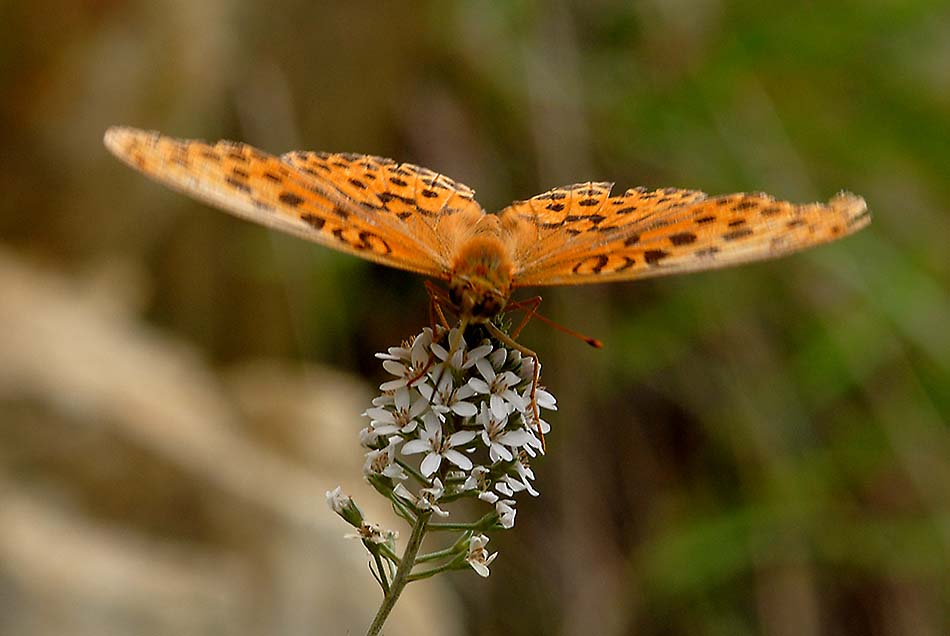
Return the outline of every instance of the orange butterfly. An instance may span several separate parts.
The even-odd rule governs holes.
[[[487,323],[506,308],[513,288],[536,285],[567,285],[635,279],[708,269],[775,257],[843,237],[864,227],[871,221],[863,198],[842,192],[825,204],[796,205],[756,192],[709,197],[703,192],[670,188],[654,190],[639,187],[611,197],[611,183],[589,182],[554,189],[512,205],[497,214],[487,214],[474,199],[474,190],[428,169],[375,156],[297,151],[277,157],[240,143],[180,140],[127,127],[112,127],[105,133],[104,144],[119,158],[150,177],[236,215],[378,263],[430,276],[448,282],[448,300],[464,321]]]

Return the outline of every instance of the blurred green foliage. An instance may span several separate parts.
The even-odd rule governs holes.
[[[865,195],[875,219],[870,229],[838,243],[776,262],[689,277],[550,292],[543,308],[558,321],[607,342],[599,352],[536,323],[521,338],[542,355],[545,382],[561,401],[546,459],[536,466],[542,497],[523,506],[516,531],[491,542],[502,553],[487,583],[457,576],[472,634],[938,634],[950,632],[950,327],[950,215],[950,8],[940,2],[614,2],[240,3],[46,1],[0,8],[0,136],[0,227],[6,244],[75,272],[113,260],[140,264],[147,277],[147,321],[189,339],[220,363],[261,355],[313,360],[380,377],[373,354],[417,330],[426,319],[426,298],[418,278],[386,270],[239,222],[147,183],[106,156],[99,139],[107,125],[125,123],[185,137],[237,138],[276,152],[299,147],[379,154],[432,167],[476,188],[487,210],[559,185],[590,179],[617,181],[618,187],[674,185],[717,193],[756,189],[796,201],[825,200],[841,188]]]

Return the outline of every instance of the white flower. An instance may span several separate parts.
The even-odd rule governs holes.
[[[425,428],[418,431],[419,438],[407,442],[403,445],[402,453],[408,455],[425,452],[427,453],[420,466],[420,472],[427,477],[436,472],[441,465],[443,457],[463,470],[470,470],[473,466],[472,460],[454,448],[466,444],[476,437],[477,433],[473,431],[458,431],[444,438],[441,421],[434,412],[430,411],[424,415]]]
[[[521,478],[524,480],[534,480],[535,476],[527,460],[522,456],[519,461],[515,465],[516,470]]]
[[[509,358],[516,365],[520,362],[520,368],[518,369],[518,373],[523,380],[529,382],[533,382],[535,365],[536,363],[534,358],[526,356],[522,356],[520,352],[516,350],[514,350]],[[538,368],[540,369],[540,364]]]
[[[545,435],[549,433],[551,429],[549,423],[539,417],[535,417],[533,408],[532,413],[526,416],[527,428],[531,433],[531,438],[527,444],[523,447],[531,457],[535,457],[539,454],[544,454],[544,447],[541,440],[536,434],[540,430],[541,435]],[[556,401],[552,394],[544,389],[538,388],[535,394],[535,403],[539,409],[553,410],[557,410]],[[523,399],[530,404],[531,400],[531,388],[529,385],[522,394]]]
[[[508,358],[508,349],[504,347],[499,347],[488,356],[488,359],[494,369],[499,370],[504,366],[506,361]]]
[[[376,544],[385,544],[398,538],[399,532],[381,528],[379,523],[364,523],[357,528],[357,532],[344,535],[344,538],[356,538]]]
[[[505,496],[510,497],[519,492],[526,491],[533,496],[538,496],[539,494],[530,482],[536,478],[526,458],[522,455],[512,465],[516,474],[509,472],[502,476],[495,484],[495,490]]]
[[[535,399],[538,407],[549,410],[557,410],[556,399],[551,393],[540,387],[536,389],[535,395]],[[530,386],[528,392],[530,395]]]
[[[444,420],[445,415],[451,412],[462,417],[472,417],[479,411],[475,405],[465,401],[476,393],[467,383],[453,389],[454,382],[451,374],[447,373],[438,381],[438,386],[434,389],[428,384],[423,384],[418,387],[419,392],[429,403],[432,409]]]
[[[330,491],[326,491],[326,500],[331,510],[337,514],[342,514],[345,507],[351,503],[351,498],[343,493],[341,485]]]
[[[466,344],[464,339],[459,337],[458,328],[453,328],[448,335],[448,340],[450,348],[454,345],[455,349],[452,353],[439,343],[432,344],[431,349],[433,353],[440,361],[436,368],[440,370],[436,377],[442,376],[441,370],[447,367],[456,371],[463,371],[473,366],[476,362],[492,352],[492,345],[488,342],[470,350],[466,350]]]
[[[390,390],[382,393],[376,397],[372,399],[372,404],[377,407],[390,406],[394,404],[394,390]]]
[[[484,490],[478,494],[478,499],[487,503],[492,504],[496,503],[499,499],[499,496],[493,492],[489,490]]]
[[[420,510],[430,510],[438,516],[447,517],[449,513],[443,510],[436,504],[444,493],[444,488],[440,479],[436,478],[433,482],[433,486],[421,489],[419,496],[414,495],[401,483],[396,485],[393,490],[393,493],[403,499],[407,500]]]
[[[431,487],[422,488],[419,492],[419,499],[417,503],[421,509],[430,509],[438,510],[436,505],[444,494],[445,490],[442,482],[439,478],[435,478]]]
[[[527,444],[522,447],[529,456],[533,458],[540,454],[544,454],[544,446],[537,433],[539,427],[543,436],[549,433],[551,429],[549,424],[543,420],[539,419],[534,421],[530,428],[525,429],[530,433],[530,438]]]
[[[488,566],[497,556],[498,553],[489,554],[485,547],[490,539],[484,535],[473,535],[469,542],[469,549],[465,560],[481,577],[488,577],[490,573]]]
[[[404,345],[399,347],[389,347],[387,353],[375,353],[376,357],[383,360],[403,360],[408,361],[411,357],[411,344],[408,346]]]
[[[376,445],[380,434],[370,426],[366,426],[359,431],[359,437],[360,445],[366,448],[371,448]]]
[[[524,399],[513,390],[522,381],[515,373],[508,371],[497,373],[488,359],[483,358],[476,363],[476,367],[483,378],[470,378],[468,384],[478,394],[490,396],[490,406],[495,414],[507,413],[512,410],[523,411],[526,407]]]
[[[490,490],[492,483],[488,478],[490,473],[489,469],[483,466],[477,465],[472,468],[462,487],[462,491],[477,490],[479,493],[477,498],[493,505],[500,497]]]
[[[366,455],[363,471],[364,476],[379,475],[393,479],[407,480],[408,476],[400,465],[395,462],[397,449],[402,440],[397,436],[390,438],[387,448],[369,451]]]
[[[523,429],[513,430],[504,430],[508,422],[508,413],[499,418],[495,412],[482,403],[482,407],[477,420],[483,427],[481,438],[489,450],[490,457],[493,462],[504,461],[511,461],[514,456],[509,448],[517,448],[528,443],[533,436]]]
[[[501,499],[495,503],[496,511],[499,517],[499,524],[506,529],[510,529],[514,527],[515,523],[516,510],[514,507],[516,502],[512,499]]]
[[[425,372],[432,362],[431,354],[429,350],[432,343],[433,334],[431,329],[427,328],[415,338],[410,349],[403,347],[391,348],[388,354],[376,354],[383,359],[383,366],[386,371],[398,378],[381,384],[380,390],[385,391],[394,390],[401,387],[415,386],[425,381]]]
[[[351,497],[347,496],[342,492],[342,488],[338,486],[333,491],[326,491],[326,501],[331,510],[343,518],[346,522],[355,527],[359,527],[363,522],[363,518],[362,513]]]
[[[476,465],[468,472],[468,476],[462,486],[462,490],[473,490],[479,488],[485,481],[485,479],[489,473],[489,469],[480,465]]]
[[[515,493],[527,490],[532,496],[538,496],[539,494],[533,487],[530,482],[530,481],[524,478],[519,479],[509,474],[504,476],[503,479],[504,483],[509,487],[512,493]]]
[[[365,411],[363,415],[372,419],[370,425],[378,435],[387,435],[397,433],[410,433],[417,428],[417,419],[428,407],[427,403],[417,393],[414,400],[413,395],[407,387],[402,386],[395,389],[393,393],[393,404],[386,406],[376,406]]]

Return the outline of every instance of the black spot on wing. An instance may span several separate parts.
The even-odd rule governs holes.
[[[286,192],[282,192],[278,195],[278,199],[283,203],[289,206],[293,207],[297,207],[304,202],[304,199],[298,195],[294,193],[284,191]]]
[[[589,268],[590,273],[599,274],[608,263],[609,261],[609,257],[605,255],[600,255],[596,256],[592,256],[579,261],[572,269],[572,273],[588,273],[586,272],[580,272],[580,270]]]
[[[321,217],[311,214],[307,213],[300,216],[301,220],[302,220],[315,229],[320,230],[324,227],[326,221]]]
[[[689,245],[697,240],[696,234],[689,232],[680,232],[675,234],[670,235],[669,239],[673,246]]]
[[[624,256],[624,264],[616,268],[615,272],[621,272],[626,270],[635,265],[636,262],[634,258],[628,256]]]
[[[727,241],[731,241],[746,237],[752,234],[753,230],[749,228],[741,228],[727,233],[722,235],[722,238]]]
[[[246,182],[240,178],[236,177],[232,175],[226,178],[226,182],[233,187],[245,193],[249,194],[253,191]]]

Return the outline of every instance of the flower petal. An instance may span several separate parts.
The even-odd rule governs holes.
[[[395,421],[392,412],[384,408],[378,407],[373,407],[365,411],[363,415],[370,418],[373,424],[382,423],[393,424]]]
[[[491,362],[486,358],[482,358],[476,362],[476,368],[486,381],[490,384],[494,381],[496,374]]]
[[[444,454],[445,458],[463,470],[467,470],[473,467],[472,461],[465,455],[453,449],[448,449]]]
[[[403,387],[407,385],[407,380],[404,378],[400,378],[385,382],[378,387],[382,391],[391,391],[400,387]]]
[[[480,394],[488,394],[491,392],[489,384],[483,380],[479,378],[470,378],[468,381],[468,385],[475,393]]]
[[[401,454],[408,455],[415,454],[431,450],[431,444],[426,440],[415,439],[407,442],[402,446]]]
[[[507,404],[499,395],[492,394],[490,397],[490,408],[492,416],[496,421],[500,421],[509,415],[509,409]]]
[[[459,431],[454,433],[449,437],[448,442],[450,446],[458,446],[466,444],[474,439],[478,435],[478,431]]]
[[[504,461],[510,461],[514,458],[512,454],[504,445],[497,443],[492,443],[489,450],[490,456],[493,462]]]
[[[432,452],[424,458],[420,466],[420,472],[427,477],[433,474],[439,469],[442,460],[442,456],[436,453]]]
[[[475,416],[478,412],[477,407],[473,404],[466,402],[458,401],[451,406],[451,410],[458,415],[464,417],[470,417]]]

